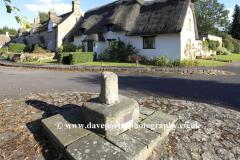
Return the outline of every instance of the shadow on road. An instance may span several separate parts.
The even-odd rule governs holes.
[[[223,83],[217,80],[220,78],[216,76],[215,80],[207,80],[208,76],[202,77],[204,76],[199,76],[199,80],[196,80],[198,77],[194,79],[189,76],[188,77],[184,76],[174,76],[162,75],[158,76],[146,75],[130,75],[118,74],[119,92],[121,94],[126,94],[130,95],[134,94],[163,97],[172,98],[192,100],[211,104],[229,108],[240,111],[240,83]],[[82,82],[87,83],[100,88],[100,75],[95,75],[90,78],[82,77],[76,77],[70,80],[78,82]]]

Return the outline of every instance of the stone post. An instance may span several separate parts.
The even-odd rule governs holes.
[[[101,75],[101,92],[99,96],[99,101],[102,103],[109,105],[114,104],[119,101],[118,94],[118,77],[115,73],[107,71],[104,71]]]

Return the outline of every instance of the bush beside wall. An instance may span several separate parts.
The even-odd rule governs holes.
[[[227,55],[231,53],[225,48],[223,47],[221,48],[219,48],[216,53],[218,55]]]
[[[69,56],[69,58],[72,66],[73,65],[79,63],[91,62],[96,60],[96,56],[97,57],[95,52],[73,52],[75,53],[71,53]]]
[[[229,52],[234,52],[234,46],[229,39],[224,39],[223,42],[223,47],[227,48],[227,50],[231,51]]]
[[[26,46],[27,45],[15,43],[10,43],[9,46],[9,52],[18,53],[24,53],[24,50]]]

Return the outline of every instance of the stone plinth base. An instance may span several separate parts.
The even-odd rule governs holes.
[[[119,95],[120,103],[109,105],[98,103],[97,99],[91,101],[94,101],[92,102],[87,102],[83,104],[82,109],[82,120],[88,127],[101,134],[107,136],[114,135],[118,135],[131,128],[134,122],[137,123],[139,119],[139,106],[136,100],[130,99],[123,96]]]

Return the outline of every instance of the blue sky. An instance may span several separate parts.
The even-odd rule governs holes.
[[[22,12],[16,12],[20,15],[23,15],[28,18],[29,23],[33,23],[34,21],[34,17],[38,15],[38,11],[43,11],[47,12],[51,9],[55,9],[58,15],[60,15],[71,11],[72,7],[72,0],[11,0],[12,2],[12,6],[14,6],[18,7],[21,11]],[[6,13],[6,9],[5,5],[2,0],[1,2],[0,0],[0,15],[1,19],[0,24],[0,29],[4,26],[8,26],[8,27],[17,29],[21,26],[16,22],[15,18],[15,14],[13,13],[10,14]],[[79,0],[80,2],[80,7],[83,13],[92,8],[93,8],[109,3],[113,2],[113,0]],[[225,9],[230,9],[231,13],[232,14],[236,4],[240,5],[240,1],[238,0],[218,0],[218,2],[225,5]]]

